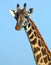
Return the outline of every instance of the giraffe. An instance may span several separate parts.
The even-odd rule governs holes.
[[[24,3],[24,8],[22,9],[20,9],[20,5],[18,3],[16,7],[17,7],[17,12],[14,11],[16,10],[10,10],[10,13],[13,15],[17,22],[15,28],[17,30],[21,30],[23,27],[25,31],[30,42],[31,47],[32,49],[33,55],[35,59],[36,63],[36,65],[51,65],[51,53],[48,48],[44,40],[43,39],[43,38],[38,29],[34,22],[29,18],[30,14],[33,12],[33,8],[30,8],[29,11],[26,11],[26,3]]]

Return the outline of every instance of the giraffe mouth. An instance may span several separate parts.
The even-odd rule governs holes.
[[[20,23],[16,23],[15,29],[18,30],[20,30],[22,27]]]

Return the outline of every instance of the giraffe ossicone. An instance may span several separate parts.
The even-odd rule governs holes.
[[[10,13],[13,15],[17,22],[15,28],[17,30],[21,30],[23,27],[25,30],[27,35],[30,42],[33,54],[34,57],[36,62],[36,65],[51,65],[51,53],[48,48],[40,33],[33,21],[29,18],[30,14],[33,12],[33,8],[30,8],[29,11],[26,11],[26,4],[24,4],[24,8],[22,9],[20,9],[20,5],[18,3],[17,5],[17,12],[13,11],[15,10],[10,10]]]

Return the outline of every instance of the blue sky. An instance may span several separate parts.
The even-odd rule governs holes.
[[[51,41],[50,42],[51,38],[51,0],[33,0],[35,1],[31,0],[32,1],[28,0],[0,0],[0,65],[36,65],[35,62],[35,60],[34,60],[32,52],[29,41],[28,40],[27,36],[24,30],[25,29],[19,30],[21,31],[16,31],[15,28],[16,21],[11,15],[9,12],[10,9],[16,9],[17,2],[18,3],[19,3],[21,8],[23,8],[23,5],[26,1],[27,5],[27,11],[29,8],[33,8],[34,9],[33,13],[30,17],[34,22],[38,28],[42,35],[46,43],[50,50],[51,50],[51,43],[50,45]]]

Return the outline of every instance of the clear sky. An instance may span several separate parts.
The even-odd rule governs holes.
[[[24,30],[25,29],[19,30],[21,31],[16,31],[15,28],[16,21],[11,15],[9,12],[10,9],[15,9],[16,11],[16,7],[17,3],[19,3],[21,8],[23,8],[23,5],[26,1],[27,5],[27,11],[29,8],[33,8],[34,9],[33,13],[30,17],[34,22],[38,28],[42,35],[46,43],[50,50],[51,50],[51,0],[0,0],[0,65],[36,65],[35,62],[35,60],[34,60],[32,52],[29,41],[28,40],[27,36]]]

